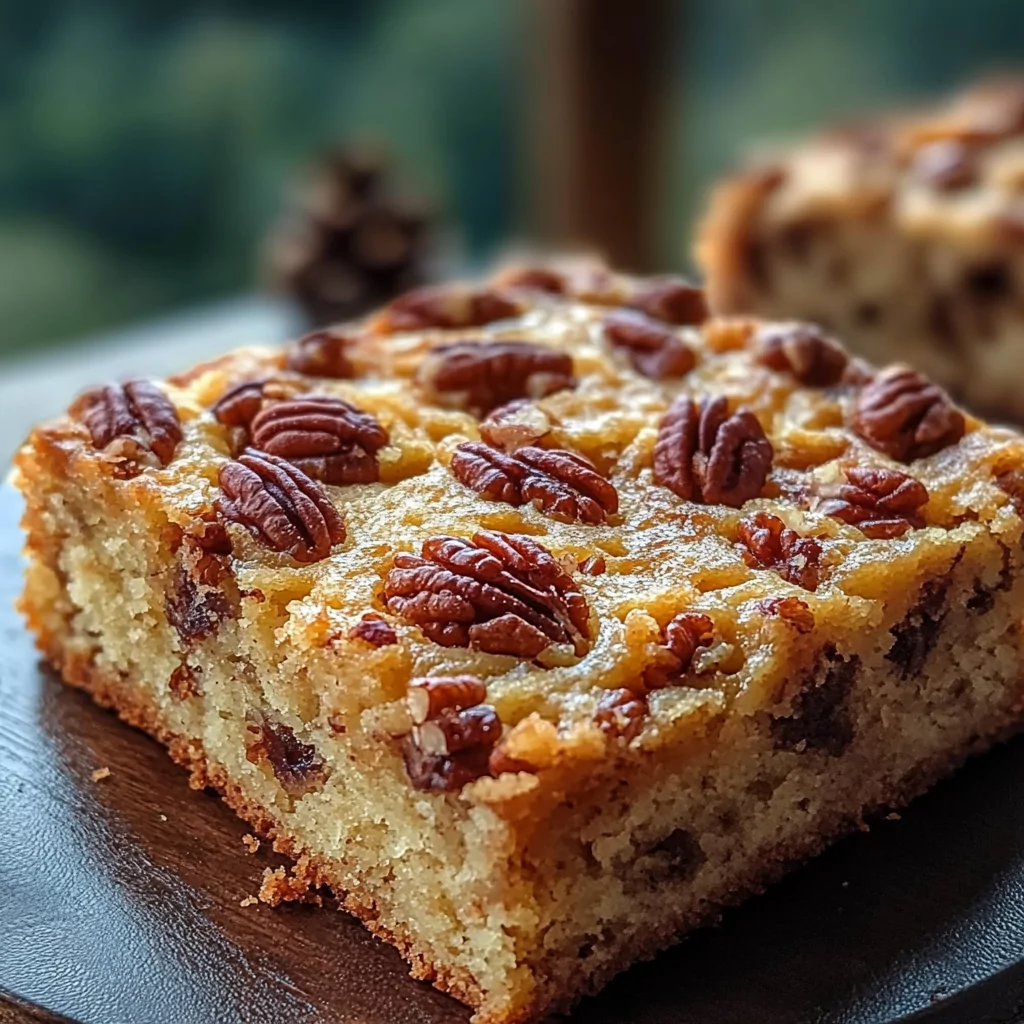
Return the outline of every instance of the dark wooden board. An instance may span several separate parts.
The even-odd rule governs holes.
[[[88,1024],[327,1024],[451,1024],[468,1021],[468,1011],[428,986],[409,979],[400,957],[344,913],[305,906],[239,907],[240,900],[257,889],[263,868],[279,862],[263,850],[250,856],[240,841],[247,828],[211,794],[193,792],[159,746],[40,670],[29,639],[10,606],[19,585],[17,499],[5,486],[0,492],[0,991],[0,1022],[70,1018]],[[942,1024],[1024,1021],[1024,742],[1017,741],[979,759],[904,812],[902,820],[877,822],[870,832],[849,839],[769,891],[654,961],[634,968],[573,1014],[573,1024],[860,1024],[910,1019]],[[109,766],[110,778],[92,783],[90,772]]]

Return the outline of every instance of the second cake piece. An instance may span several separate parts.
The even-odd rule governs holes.
[[[1024,412],[1024,80],[977,87],[934,111],[825,133],[776,160],[756,166],[719,186],[698,246],[715,310],[814,321],[827,327],[862,354],[875,361],[904,360],[921,369],[978,412],[1020,423]]]

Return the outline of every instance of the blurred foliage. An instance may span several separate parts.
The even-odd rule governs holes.
[[[438,201],[462,229],[467,258],[480,260],[517,228],[527,114],[519,107],[531,49],[526,0],[87,0],[0,0],[0,322],[0,354],[251,286],[258,242],[279,207],[288,176],[334,141],[381,142],[412,185]],[[661,246],[666,265],[684,260],[684,237],[709,183],[751,139],[769,139],[891,100],[948,88],[978,71],[1024,59],[1024,5],[1018,0],[862,0],[853,5],[790,0],[679,0],[679,26]]]
[[[0,312],[0,351],[11,351],[182,303],[240,290],[251,284],[260,236],[281,205],[282,191],[294,169],[340,138],[384,146],[418,189],[447,206],[473,250],[507,230],[511,203],[517,21],[511,4],[468,0],[321,3],[305,0],[210,3],[203,0],[31,0],[5,0],[0,6]]]

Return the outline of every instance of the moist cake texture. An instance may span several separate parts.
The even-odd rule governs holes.
[[[112,383],[81,396],[62,419],[35,429],[16,459],[30,562],[22,607],[45,655],[67,680],[167,744],[173,757],[297,861],[293,878],[271,879],[264,895],[288,899],[319,883],[408,958],[414,972],[475,1007],[479,1024],[525,1022],[572,1001],[759,888],[878,809],[902,804],[969,755],[1019,728],[1022,704],[1021,647],[1024,438],[963,414],[939,387],[906,366],[877,372],[813,327],[709,316],[701,291],[676,278],[633,279],[593,265],[510,269],[483,285],[454,285],[411,292],[366,321],[310,335],[281,350],[239,350],[163,382]]]
[[[872,360],[905,359],[973,408],[1021,423],[1024,412],[1024,80],[979,85],[934,110],[828,132],[733,177],[717,188],[697,246],[715,311],[810,320],[833,330],[859,353]]]

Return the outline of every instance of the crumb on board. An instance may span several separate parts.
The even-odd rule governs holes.
[[[284,902],[301,901],[321,906],[323,902],[322,897],[318,894],[310,892],[311,883],[299,874],[290,874],[283,866],[276,869],[266,868],[263,873],[259,896],[260,901],[275,907]]]
[[[168,820],[167,816],[165,814],[161,813],[159,817],[162,822],[167,822]]]
[[[240,901],[240,907],[245,908],[251,906],[256,905],[260,902],[257,897],[250,895]]]
[[[91,781],[96,783],[107,778],[112,774],[110,767],[104,766],[93,770],[90,775]]]
[[[250,854],[255,854],[258,850],[260,846],[260,840],[250,834],[245,834],[242,838],[242,843]]]
[[[896,812],[892,812],[886,815],[886,821],[900,821],[902,816]]]

